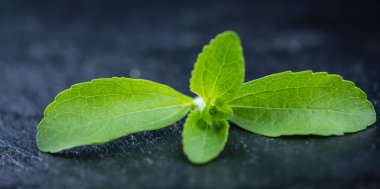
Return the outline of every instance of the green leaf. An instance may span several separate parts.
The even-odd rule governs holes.
[[[200,164],[205,163],[215,158],[220,154],[224,147],[226,143],[228,135],[228,131],[229,127],[228,121],[222,120],[213,120],[211,125],[202,119],[201,112],[198,110],[193,110],[189,115],[184,126],[183,133],[183,146],[184,152],[190,161],[196,164]]]
[[[236,93],[238,91],[244,80],[244,59],[242,49],[238,35],[233,32],[228,31],[218,35],[215,39],[211,40],[210,44],[205,46],[202,52],[199,56],[195,65],[190,82],[191,91],[203,98],[205,102],[213,103],[217,100],[222,102],[231,99]]]
[[[243,84],[240,91],[234,99],[228,103],[232,107],[234,114],[231,120],[239,126],[249,131],[262,135],[275,137],[282,135],[306,135],[310,134],[319,135],[341,135],[362,130],[376,121],[376,114],[372,105],[367,99],[366,94],[351,82],[343,80],[340,76],[329,74],[322,72],[314,73],[309,71],[295,73],[291,72],[286,72],[275,74]]]
[[[54,101],[46,109],[44,113],[44,118],[38,126],[37,143],[40,150],[46,152],[56,152],[78,146],[97,144],[101,144],[126,135],[142,131],[158,129],[173,124],[187,114],[190,110],[192,106],[192,99],[181,94],[168,86],[145,80],[124,78],[113,78],[111,79],[98,79],[88,82],[77,84],[59,94]]]

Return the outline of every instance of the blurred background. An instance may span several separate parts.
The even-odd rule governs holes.
[[[55,155],[40,153],[35,146],[36,128],[44,109],[53,99],[57,93],[76,83],[103,77],[121,76],[147,79],[167,84],[184,93],[193,96],[188,87],[192,68],[198,54],[206,43],[217,34],[226,30],[233,30],[240,35],[244,50],[246,65],[246,81],[274,73],[288,70],[297,71],[305,70],[322,71],[341,75],[346,79],[354,82],[365,91],[379,113],[380,94],[380,0],[366,1],[300,0],[278,1],[271,0],[245,1],[114,1],[99,0],[87,1],[64,0],[50,1],[5,1],[0,1],[0,188],[102,188],[106,187],[151,188],[247,188],[251,187],[286,188],[380,188],[380,132],[377,124],[362,132],[341,137],[285,137],[274,139],[247,133],[235,127],[231,128],[229,142],[221,156],[215,161],[204,166],[192,166],[182,154],[181,139],[181,122],[162,130],[131,135],[105,145],[79,148]]]

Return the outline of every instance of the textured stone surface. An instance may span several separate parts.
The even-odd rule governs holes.
[[[171,85],[176,89],[189,95],[188,82],[193,64],[203,45],[216,34],[228,29],[234,30],[241,35],[246,61],[246,81],[273,73],[288,70],[298,71],[302,70],[325,71],[342,75],[345,79],[352,80],[368,94],[379,114],[380,94],[380,29],[378,23],[380,18],[374,1],[359,4],[351,2],[292,1],[288,3],[276,3],[269,1],[246,3],[221,3],[196,1],[188,4],[134,3],[91,1],[61,1],[47,2],[0,1],[0,184],[0,188],[115,188],[119,187],[138,188],[234,188],[238,187],[339,188],[355,187],[360,188],[378,188],[380,177],[380,133],[378,123],[363,132],[337,137],[317,137],[313,136],[269,138],[249,133],[232,126],[226,148],[218,159],[204,166],[194,166],[188,162],[182,152],[181,139],[182,121],[170,127],[157,131],[134,134],[102,146],[83,147],[52,155],[38,152],[35,142],[36,128],[46,105],[51,102],[57,93],[75,83],[102,77],[123,76],[144,78]]]

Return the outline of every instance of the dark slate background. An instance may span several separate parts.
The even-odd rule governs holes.
[[[182,153],[181,140],[181,129],[183,120],[172,126],[157,131],[134,134],[102,146],[83,147],[53,155],[39,152],[35,142],[36,127],[47,104],[51,102],[57,93],[76,83],[102,77],[122,76],[148,79],[167,84],[191,96],[188,85],[191,70],[197,54],[208,40],[220,32],[231,29],[240,34],[243,43],[246,60],[246,81],[273,73],[288,70],[298,71],[303,70],[325,71],[341,75],[345,78],[354,82],[367,93],[379,114],[380,94],[380,7],[378,1],[266,1],[196,1],[188,2],[168,1],[164,2],[118,1],[71,1],[0,1],[0,188],[182,188],[380,188],[380,131],[378,123],[364,131],[339,137],[318,137],[314,136],[269,138],[248,133],[234,126],[230,130],[229,141],[220,157],[207,165],[197,166],[190,164]]]

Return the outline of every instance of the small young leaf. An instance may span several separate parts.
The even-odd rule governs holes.
[[[231,120],[239,126],[249,131],[262,135],[275,137],[282,135],[306,135],[310,134],[319,135],[341,135],[362,130],[376,121],[376,114],[372,105],[367,99],[366,94],[351,82],[343,80],[340,76],[328,74],[323,72],[313,73],[309,71],[295,73],[291,72],[286,72],[275,74],[243,84],[240,91],[234,99],[228,103],[232,107],[234,114]]]
[[[201,118],[208,124],[212,124],[212,121],[215,120],[227,120],[231,118],[233,114],[233,111],[229,105],[225,104],[219,104],[212,106],[209,103],[205,105],[205,106],[201,111],[200,109]]]
[[[244,61],[242,49],[238,35],[233,32],[225,32],[218,35],[215,39],[211,40],[210,44],[205,46],[202,52],[199,56],[195,65],[190,82],[191,91],[195,93],[204,99],[204,101],[212,103],[218,99],[218,100],[222,102],[232,98],[239,89],[243,82],[244,78]]]
[[[183,133],[183,146],[184,152],[190,161],[196,164],[200,164],[205,163],[217,157],[223,149],[227,141],[229,125],[227,121],[223,120],[213,120],[211,126],[205,121],[201,118],[201,114],[199,110],[194,110],[189,114],[184,126]]]
[[[221,104],[223,105],[212,106],[209,111],[210,113],[210,114],[214,120],[226,120],[230,119],[233,115],[233,111],[230,106],[226,104]]]
[[[181,94],[168,86],[149,81],[137,79],[119,78],[113,78],[111,79],[97,79],[92,81],[74,85],[69,89],[62,92],[56,98],[46,109],[44,113],[44,118],[38,126],[37,143],[40,150],[46,152],[56,152],[78,146],[97,144],[101,144],[126,135],[142,131],[158,129],[172,124],[180,119],[188,113],[192,105],[192,99]]]

